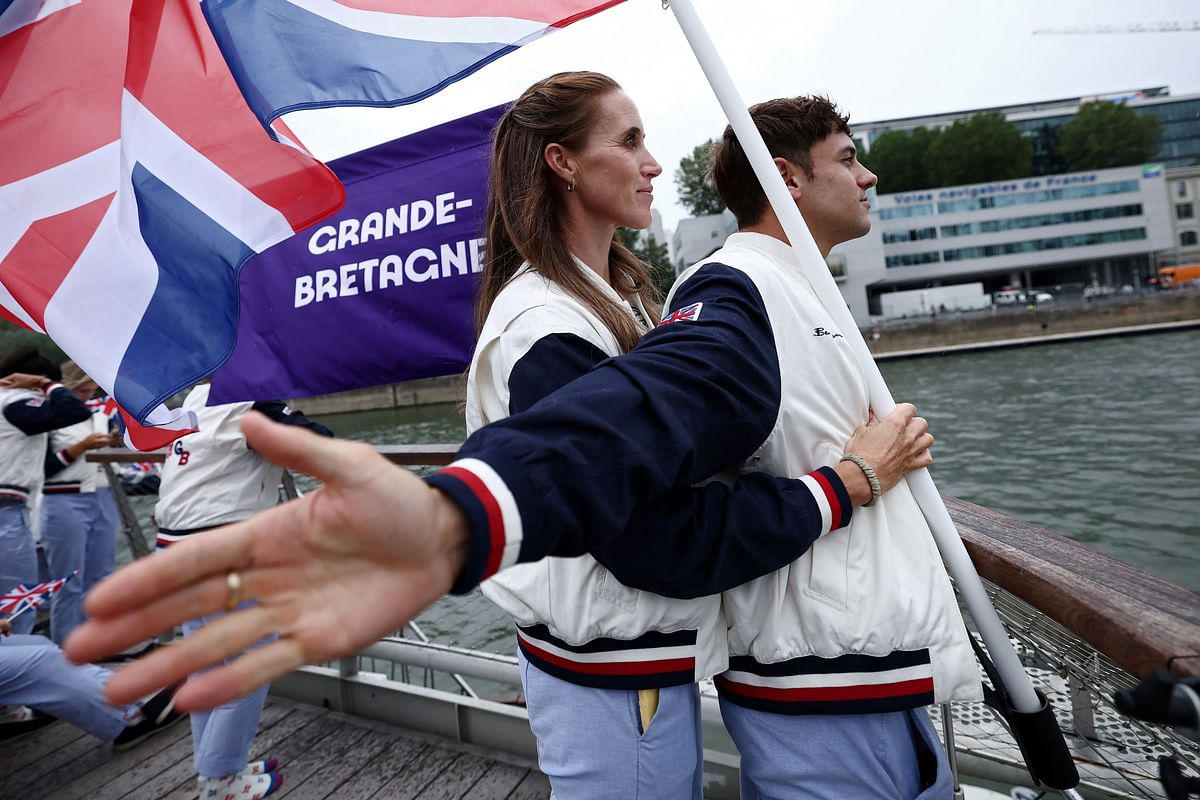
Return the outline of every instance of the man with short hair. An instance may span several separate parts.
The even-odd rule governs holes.
[[[790,566],[724,593],[723,609],[729,628],[730,670],[716,679],[724,720],[741,754],[742,797],[815,799],[949,797],[948,765],[924,707],[929,703],[979,699],[981,683],[955,597],[926,521],[904,482],[855,513],[845,536],[823,537]],[[841,441],[871,416],[867,381],[836,321],[818,300],[731,127],[712,151],[711,178],[718,193],[738,219],[739,229],[719,250],[680,276],[672,294],[692,304],[689,286],[725,273],[747,280],[760,297],[773,334],[781,378],[778,422],[743,468],[789,477],[842,460]],[[870,228],[868,193],[877,178],[859,162],[847,119],[824,97],[798,97],[767,101],[749,109],[788,190],[824,258],[838,244],[864,235]]]

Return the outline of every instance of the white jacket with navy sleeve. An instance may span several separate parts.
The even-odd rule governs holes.
[[[690,601],[672,599],[624,586],[590,554],[569,558],[550,558],[508,569],[482,585],[483,593],[515,619],[520,649],[529,661],[546,672],[576,684],[600,688],[637,689],[687,684],[723,671],[727,665],[727,647],[718,594]],[[603,359],[621,352],[615,337],[589,309],[539,272],[525,268],[500,291],[483,326],[468,374],[466,416],[468,433],[528,406]],[[590,269],[581,267],[601,291],[623,306],[630,306]]]
[[[250,448],[241,430],[241,419],[251,410],[261,410],[277,422],[307,427],[324,435],[330,435],[329,430],[276,402],[242,402],[207,405],[211,386],[205,382],[194,387],[185,398],[183,408],[196,413],[198,430],[173,441],[164,460],[158,500],[154,514],[158,527],[157,546],[165,547],[191,534],[247,518],[278,503],[283,468],[268,461]]]
[[[68,389],[57,383],[49,383],[44,392],[25,389],[0,388],[0,504],[27,505],[31,493],[41,486],[50,431],[88,420],[91,414],[81,401]]]
[[[726,700],[774,713],[841,713],[894,711],[939,702],[980,698],[980,680],[956,599],[929,528],[906,483],[902,481],[870,508],[857,509],[847,530],[821,538],[789,566],[724,593],[724,612],[729,625],[731,669],[716,680]],[[736,233],[723,248],[678,278],[681,289],[712,262],[739,270],[755,284],[765,303],[780,364],[781,383],[777,418],[765,440],[742,465],[742,469],[796,477],[824,465],[836,465],[853,430],[867,422],[870,410],[867,382],[847,340],[816,296],[790,245],[764,234]]]

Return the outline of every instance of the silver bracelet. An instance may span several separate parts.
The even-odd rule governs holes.
[[[881,496],[881,487],[874,469],[869,465],[863,457],[854,453],[846,452],[841,457],[839,463],[843,461],[849,461],[855,464],[861,469],[868,481],[872,495],[870,500],[862,506],[869,507],[875,505]]]

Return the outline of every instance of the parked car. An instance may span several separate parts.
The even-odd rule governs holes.
[[[1109,286],[1094,285],[1083,288],[1083,296],[1085,300],[1089,300],[1109,296],[1114,293],[1114,289]]]
[[[1022,304],[1026,302],[1027,296],[1023,290],[1014,288],[1005,288],[993,293],[993,303],[997,305],[1009,305]]]
[[[1048,292],[1041,291],[1035,293],[1033,296],[1033,302],[1038,305],[1055,301],[1055,296]]]

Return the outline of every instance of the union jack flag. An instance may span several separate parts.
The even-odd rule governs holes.
[[[288,0],[203,0],[201,5],[215,37],[251,109],[268,129],[279,115],[300,109],[341,105],[394,106],[418,102],[523,45],[622,2],[616,0]]]
[[[34,609],[42,605],[69,580],[78,574],[80,570],[75,570],[63,578],[34,585],[22,584],[0,596],[0,614],[10,620],[29,610]]]
[[[684,307],[677,310],[662,319],[659,326],[682,321],[696,321],[699,317],[703,306],[703,302],[699,302]]]
[[[238,273],[247,259],[341,207],[345,193],[336,176],[304,151],[271,141],[247,106],[194,0],[0,0],[0,301],[0,316],[46,334],[121,405],[129,443],[150,451],[195,429],[195,416],[165,407],[165,398],[214,371],[232,351],[239,312]]]
[[[111,419],[116,419],[118,416],[118,406],[115,400],[111,396],[103,395],[85,401],[85,406],[93,413],[102,413]]]

